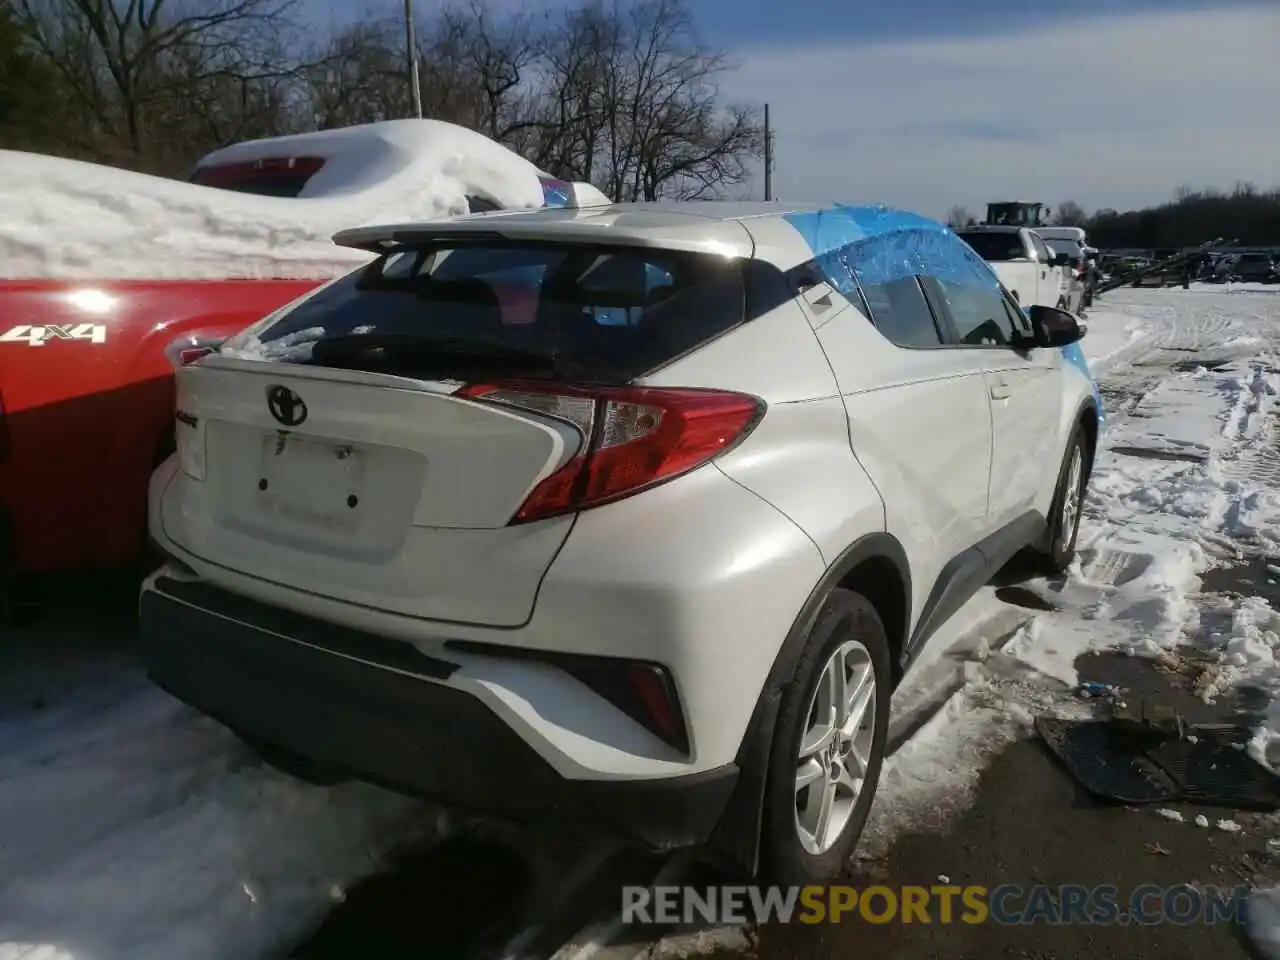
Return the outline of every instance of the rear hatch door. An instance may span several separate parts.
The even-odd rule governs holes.
[[[485,234],[476,242],[422,238],[325,289],[178,373],[178,449],[183,471],[174,495],[162,497],[160,511],[165,536],[206,563],[315,594],[422,618],[498,626],[520,626],[532,613],[539,584],[574,525],[574,513],[513,522],[530,492],[584,449],[588,418],[455,396],[464,385],[533,377],[551,383],[622,385],[670,361],[744,320],[741,262],[720,253],[621,245],[611,235],[563,241],[512,239]]]

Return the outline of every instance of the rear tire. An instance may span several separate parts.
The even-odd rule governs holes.
[[[891,686],[891,656],[885,629],[872,604],[858,593],[837,588],[828,597],[807,638],[792,679],[782,696],[770,752],[761,835],[761,867],[767,882],[800,885],[831,880],[843,873],[865,824],[876,788],[886,744]]]
[[[1049,523],[1043,543],[1031,551],[1038,569],[1047,575],[1058,575],[1066,572],[1073,561],[1090,467],[1090,455],[1088,441],[1078,424],[1072,433],[1065,452],[1051,504]]]

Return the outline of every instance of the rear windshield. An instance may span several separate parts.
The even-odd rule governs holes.
[[[1069,239],[1047,238],[1043,238],[1046,245],[1056,254],[1066,254],[1074,260],[1083,259],[1083,247],[1078,241]]]
[[[1027,258],[1020,235],[1010,232],[998,232],[976,231],[974,232],[962,232],[958,234],[984,261],[1006,261]]]
[[[743,321],[745,292],[742,261],[707,254],[595,245],[489,241],[417,246],[396,250],[313,295],[258,335],[268,355],[278,359],[449,379],[493,371],[603,381],[627,381],[679,357]],[[527,355],[528,369],[521,369],[521,355]]]
[[[325,165],[325,159],[316,157],[270,158],[255,161],[237,162],[197,168],[190,179],[193,183],[256,195],[290,198],[299,197],[309,181]]]

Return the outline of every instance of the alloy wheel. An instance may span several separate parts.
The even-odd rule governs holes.
[[[867,779],[874,736],[877,705],[875,674],[870,651],[858,641],[846,641],[833,652],[823,668],[808,710],[801,740],[795,780],[795,824],[802,847],[809,855],[819,856],[835,845],[850,820]]]

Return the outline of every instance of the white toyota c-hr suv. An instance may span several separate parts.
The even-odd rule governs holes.
[[[177,453],[153,475],[151,535],[170,560],[144,584],[140,613],[148,671],[159,685],[235,730],[275,764],[322,783],[353,777],[519,822],[566,818],[658,849],[690,845],[783,883],[825,879],[842,869],[865,821],[884,754],[890,692],[928,637],[1017,552],[1029,549],[1047,571],[1063,571],[1071,559],[1101,414],[1072,315],[1045,306],[1023,312],[969,247],[940,223],[883,208],[701,203],[628,205],[513,213],[345,231],[334,241],[377,254],[368,266],[326,285],[177,372]]]

